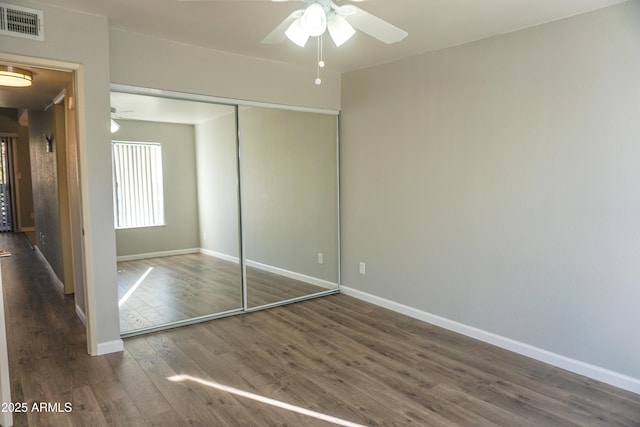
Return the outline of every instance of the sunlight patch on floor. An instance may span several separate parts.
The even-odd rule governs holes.
[[[149,267],[146,271],[136,282],[118,302],[118,306],[121,307],[126,301],[136,290],[142,283],[153,269],[153,267]]]
[[[273,406],[325,421],[333,423],[337,425],[349,427],[365,427],[365,426],[325,414],[317,412],[297,406],[259,395],[241,390],[214,382],[205,380],[187,375],[177,375],[166,378],[173,382],[190,381],[236,395],[250,399]]]

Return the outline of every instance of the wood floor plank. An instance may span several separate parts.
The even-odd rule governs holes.
[[[152,418],[156,415],[167,411],[171,409],[170,404],[152,382],[128,351],[105,356],[108,360],[127,395],[134,404],[140,413],[146,418]]]
[[[196,388],[187,382],[174,382],[169,379],[181,373],[175,370],[142,338],[130,341],[128,349],[138,362],[140,366],[146,374],[171,405],[172,409],[179,413],[191,423],[196,423],[200,425],[233,425],[234,415],[238,413],[237,409],[238,405],[232,396],[218,396],[215,401],[209,394],[207,389]],[[218,411],[212,411],[210,407],[217,401]]]
[[[128,395],[120,382],[115,382],[111,383],[103,383],[93,388],[96,399],[99,403],[101,412],[107,424],[117,426],[123,425],[140,426],[145,425],[145,419]]]

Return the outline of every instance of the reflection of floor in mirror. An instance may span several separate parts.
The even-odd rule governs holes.
[[[226,311],[241,308],[241,272],[238,264],[202,254],[190,254],[130,261],[118,262],[118,280],[121,332],[129,331]],[[249,307],[253,307],[327,290],[317,286],[253,268],[248,267],[247,271]]]

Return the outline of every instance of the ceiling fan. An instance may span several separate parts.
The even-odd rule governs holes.
[[[265,43],[275,43],[283,41],[285,36],[298,45],[304,46],[309,37],[322,35],[327,29],[336,46],[340,46],[350,39],[357,29],[387,44],[398,42],[405,38],[408,34],[404,31],[354,5],[338,5],[337,1],[327,0],[271,0],[275,1],[302,1],[308,4],[306,8],[297,10],[290,15],[277,27],[261,41]],[[363,0],[351,0],[355,1],[365,1]]]
[[[357,29],[387,44],[395,43],[404,39],[409,33],[375,16],[352,4],[339,5],[340,0],[177,0],[181,1],[211,1],[215,2],[228,1],[261,1],[284,2],[299,2],[306,3],[306,6],[293,12],[288,16],[271,32],[261,42],[267,44],[279,43],[287,39],[301,47],[305,46],[310,37],[318,37],[318,73],[315,83],[320,85],[319,68],[325,67],[322,58],[322,35],[327,31],[337,47],[341,46],[355,34]],[[367,0],[350,0],[354,2],[361,2]]]

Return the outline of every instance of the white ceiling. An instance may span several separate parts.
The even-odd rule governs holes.
[[[357,4],[363,9],[407,31],[410,35],[398,44],[386,45],[362,33],[357,34],[343,46],[336,48],[329,42],[325,43],[325,61],[329,69],[342,72],[358,69],[418,54],[461,44],[563,18],[619,3],[626,0],[369,0]],[[260,44],[263,38],[294,10],[305,6],[300,1],[274,2],[267,0],[203,0],[197,1],[159,0],[37,0],[37,2],[107,16],[111,27],[206,47],[213,49],[288,63],[313,64],[317,47],[310,41],[304,49],[288,41],[274,45]],[[347,0],[337,2],[345,4]]]
[[[454,46],[609,6],[626,0],[370,0],[356,4],[361,8],[407,31],[409,36],[397,44],[387,45],[360,32],[339,48],[335,48],[329,40],[325,45],[324,58],[328,69],[340,72],[350,71],[426,52]],[[302,49],[288,41],[273,45],[260,44],[263,38],[294,10],[305,6],[300,1],[242,0],[202,0],[188,1],[166,0],[36,0],[34,4],[46,4],[106,16],[113,28],[159,37],[228,52],[287,63],[307,65],[315,69],[316,46],[311,41]],[[71,74],[48,70],[34,69],[34,86],[30,88],[0,88],[0,107],[41,109],[70,82]],[[152,114],[140,116],[145,110],[153,111],[158,109],[149,103],[135,107],[127,106],[134,98],[116,98],[115,106],[122,118],[150,119]],[[203,115],[217,114],[197,105]],[[170,121],[179,122],[189,119],[174,118]],[[134,110],[138,115],[123,111]],[[178,107],[175,112],[187,111]],[[346,4],[349,0],[342,0],[338,3]],[[47,23],[45,14],[45,33]]]
[[[112,92],[110,98],[112,107],[115,111],[111,114],[114,120],[123,119],[185,124],[196,124],[229,114],[233,114],[236,109],[232,106],[205,102],[191,101],[117,92]]]
[[[54,97],[70,84],[72,79],[72,74],[69,72],[42,69],[25,66],[20,67],[28,70],[33,73],[33,83],[31,87],[20,87],[16,88],[0,86],[0,107],[22,109],[41,110],[51,103]]]

